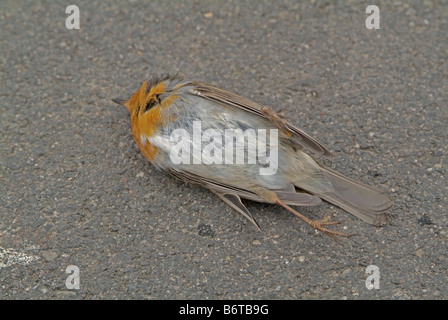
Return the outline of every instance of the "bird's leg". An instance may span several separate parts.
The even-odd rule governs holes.
[[[338,221],[332,222],[328,221],[331,219],[329,217],[319,220],[312,220],[304,216],[289,206],[278,200],[276,203],[294,214],[300,218],[308,224],[315,229],[320,231],[328,235],[334,239],[334,240],[339,241],[339,237],[350,237],[354,234],[348,234],[333,230],[326,228],[326,227],[333,225],[342,223]]]
[[[354,234],[348,234],[326,228],[326,227],[342,223],[340,222],[330,222],[329,216],[321,220],[312,220],[306,217],[295,210],[286,204],[281,201],[273,191],[267,189],[261,188],[256,188],[255,192],[261,197],[271,203],[274,203],[279,205],[286,209],[301,219],[313,228],[326,234],[334,239],[334,240],[339,241],[339,237],[350,237]]]

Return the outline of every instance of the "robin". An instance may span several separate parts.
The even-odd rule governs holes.
[[[383,191],[351,179],[318,162],[309,152],[330,158],[332,154],[326,147],[268,107],[263,107],[248,99],[211,85],[187,80],[179,76],[160,75],[151,77],[128,99],[114,99],[113,101],[127,107],[130,113],[133,136],[143,155],[156,167],[179,179],[205,187],[259,228],[258,224],[240,198],[279,205],[297,216],[313,228],[322,232],[337,240],[352,235],[327,228],[341,222],[332,222],[327,218],[320,220],[311,220],[289,206],[316,206],[325,200],[345,210],[372,225],[381,226],[387,222],[387,213],[392,207],[392,201]],[[266,138],[269,130],[271,139]]]

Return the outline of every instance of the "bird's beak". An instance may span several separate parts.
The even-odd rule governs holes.
[[[122,98],[116,98],[111,100],[116,103],[124,106],[127,107],[126,104],[126,102],[130,99]]]

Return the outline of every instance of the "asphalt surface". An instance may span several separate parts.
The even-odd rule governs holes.
[[[69,30],[65,28],[66,1],[1,1],[0,6],[0,178],[0,299],[414,299],[444,299],[448,297],[447,215],[448,67],[448,4],[444,1],[391,1],[375,3],[380,7],[380,30],[368,30],[365,25],[367,2],[297,1],[221,1],[159,2],[75,1],[80,10],[80,30]],[[273,107],[331,149],[337,155],[333,160],[320,159],[336,170],[387,191],[394,201],[393,220],[381,229],[368,225],[330,204],[298,210],[314,220],[328,215],[345,223],[334,228],[359,235],[339,243],[315,231],[280,207],[250,202],[246,203],[262,228],[261,232],[206,190],[180,182],[155,169],[143,158],[132,138],[128,110],[111,102],[112,98],[128,95],[138,88],[149,73],[180,73],[191,79],[208,82]],[[72,264],[79,268],[80,289],[68,289],[66,268]],[[368,290],[366,284],[368,265],[379,267],[379,289]]]

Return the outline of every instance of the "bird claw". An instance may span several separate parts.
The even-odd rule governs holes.
[[[321,220],[311,220],[301,214],[284,203],[277,199],[275,202],[286,209],[294,214],[304,221],[313,228],[326,234],[333,238],[334,240],[339,242],[339,237],[344,237],[348,238],[353,236],[356,234],[348,234],[328,229],[325,227],[343,223],[338,221],[334,222],[330,222],[330,217],[328,216]]]
[[[354,236],[354,234],[348,234],[326,228],[326,227],[334,225],[340,224],[343,222],[339,221],[330,222],[330,217],[328,216],[324,218],[325,219],[311,221],[310,226],[317,230],[322,232],[333,238],[333,239],[337,241],[341,240],[337,237],[343,237],[348,238],[352,236]]]

